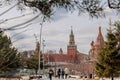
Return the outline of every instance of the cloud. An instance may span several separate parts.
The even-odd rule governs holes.
[[[53,18],[54,21],[58,21],[67,17],[69,16],[67,14],[69,13],[64,9],[57,8],[52,12],[54,13],[51,18]]]

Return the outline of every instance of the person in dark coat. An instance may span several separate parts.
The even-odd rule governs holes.
[[[52,69],[50,69],[49,72],[49,79],[52,80],[52,77],[54,73]]]
[[[61,73],[63,80],[64,78],[64,73],[65,75],[64,69],[62,69]]]
[[[60,67],[57,72],[57,75],[60,80],[61,71]]]

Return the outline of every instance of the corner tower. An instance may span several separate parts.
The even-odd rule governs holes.
[[[75,63],[77,62],[77,46],[75,44],[74,36],[72,28],[71,27],[71,32],[69,38],[69,43],[67,47],[67,54],[70,59],[70,62]]]

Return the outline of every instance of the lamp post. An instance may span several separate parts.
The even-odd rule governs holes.
[[[40,43],[39,50],[39,55],[38,68],[38,75],[40,75],[40,64],[41,60],[39,59],[42,57],[40,57],[42,53],[41,50],[41,42],[42,32],[43,24],[45,17],[43,17],[43,20],[41,24],[40,22],[41,27],[40,28],[40,36],[39,45]]]
[[[38,75],[40,75],[40,62],[41,50],[41,40],[42,30],[42,26],[41,24],[40,31],[40,40],[39,45],[40,43],[39,50],[39,55],[38,68]]]
[[[48,65],[50,65],[50,64],[49,61],[50,63],[49,51],[47,51],[48,53]]]
[[[44,48],[46,45],[45,46],[45,41],[44,39],[42,43],[43,47],[43,52],[42,50],[43,56],[43,75],[44,73],[44,68],[45,70],[44,65],[45,65],[44,62]]]

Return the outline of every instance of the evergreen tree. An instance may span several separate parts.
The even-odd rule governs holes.
[[[27,63],[27,67],[30,69],[35,69],[35,70],[36,75],[38,70],[38,66],[39,54],[39,45],[40,47],[39,42],[36,43],[36,48],[33,55],[28,59]]]
[[[113,30],[109,29],[107,35],[107,42],[106,40],[105,45],[101,50],[98,57],[98,60],[95,65],[96,68],[95,73],[100,77],[111,77],[111,80],[114,80],[114,77],[119,75],[120,73],[120,67],[119,69],[120,65],[120,61],[119,57],[120,59],[120,54],[118,52],[119,48],[117,47],[118,43],[116,39],[116,36],[113,32]]]
[[[114,25],[115,26],[115,30],[114,33],[116,37],[117,44],[118,50],[119,48],[118,52],[120,53],[120,21],[116,21]]]
[[[8,38],[6,34],[5,36],[4,34],[1,30],[0,35],[0,72],[2,72],[14,70],[19,67],[20,67],[20,57],[17,51],[17,48],[16,50],[13,46],[12,48],[12,44],[10,38]]]
[[[27,63],[27,67],[30,69],[34,69],[36,74],[37,74],[39,61],[39,47],[40,49],[39,45],[40,47],[39,42],[37,42],[36,48],[33,55],[28,59]],[[42,52],[40,52],[40,69],[43,69],[43,66],[46,68],[48,65],[44,65],[46,64],[43,65],[43,57]]]

